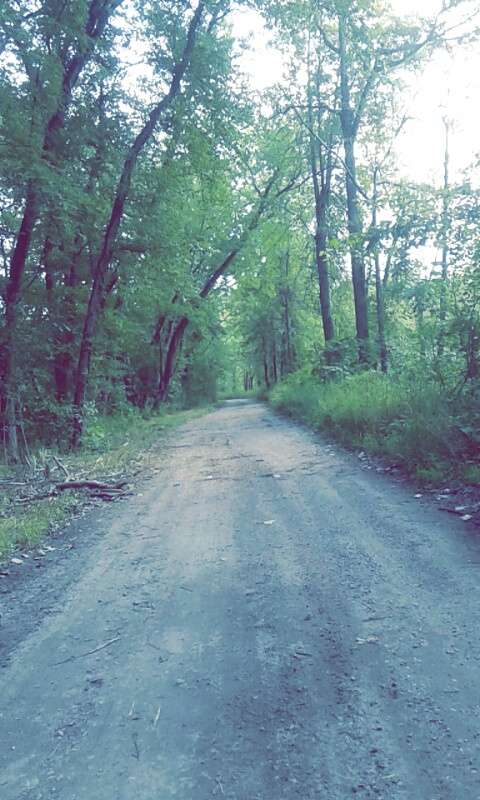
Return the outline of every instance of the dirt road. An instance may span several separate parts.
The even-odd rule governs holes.
[[[207,416],[189,423],[158,452],[159,471],[137,496],[70,526],[46,566],[24,565],[28,574],[3,582],[0,669],[0,797],[4,800],[296,800],[367,800],[478,800],[480,796],[480,543],[471,527],[439,512],[390,479],[361,469],[358,459],[336,451],[307,431],[275,416],[262,404],[231,403]]]

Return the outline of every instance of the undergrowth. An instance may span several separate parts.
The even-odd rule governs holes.
[[[135,412],[107,417],[95,417],[90,421],[85,433],[82,451],[60,457],[71,476],[84,475],[94,479],[104,479],[113,476],[131,474],[143,466],[147,466],[152,454],[150,449],[169,431],[188,420],[205,413],[207,408],[143,416]],[[16,496],[4,496],[0,502],[0,561],[12,555],[16,549],[27,549],[38,544],[48,532],[63,525],[68,519],[84,502],[81,492],[68,491],[56,497],[19,505],[18,500],[19,489]],[[28,471],[42,469],[57,452],[43,449],[31,455],[31,465],[16,470],[15,479],[29,479]],[[8,475],[8,469],[1,464],[2,479]]]
[[[480,453],[478,431],[463,425],[464,416],[471,418],[471,410],[449,400],[440,386],[418,378],[399,380],[373,372],[366,372],[325,383],[303,373],[294,374],[277,386],[270,394],[270,403],[278,410],[304,422],[312,428],[326,432],[346,446],[361,449],[371,454],[380,455],[403,466],[416,478],[425,483],[440,484],[447,479],[455,479],[474,484],[480,484]]]

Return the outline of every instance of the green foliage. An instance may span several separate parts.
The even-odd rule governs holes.
[[[14,514],[5,502],[0,510],[0,560],[9,556],[16,548],[27,549],[39,543],[44,535],[49,531],[65,522],[78,503],[78,498],[74,496],[65,494],[58,498],[42,500],[36,503],[34,508],[30,507],[16,508]]]

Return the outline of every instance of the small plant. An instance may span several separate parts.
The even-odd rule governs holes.
[[[476,486],[480,486],[480,465],[476,464],[468,464],[462,468],[462,477],[465,482],[472,485]]]

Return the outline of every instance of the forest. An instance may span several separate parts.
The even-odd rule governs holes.
[[[414,181],[401,175],[395,143],[411,122],[406,87],[437,53],[474,47],[479,37],[477,4],[466,0],[444,0],[434,15],[397,16],[385,0],[263,0],[231,3],[226,0],[4,0],[0,9],[0,411],[3,461],[11,465],[22,463],[39,447],[66,454],[94,444],[110,418],[123,424],[230,396],[256,395],[349,445],[404,463],[419,479],[435,482],[449,477],[480,484],[480,188],[478,159],[460,177],[451,168],[450,150],[456,127],[446,112],[441,124],[444,149],[441,183]],[[244,8],[260,14],[282,58],[283,74],[266,90],[253,90],[242,68],[242,55],[250,44],[236,34],[235,17]]]

